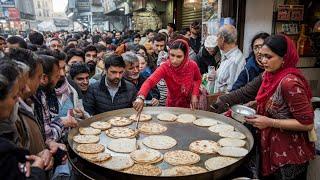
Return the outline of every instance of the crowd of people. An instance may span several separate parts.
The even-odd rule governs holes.
[[[0,37],[0,179],[54,179],[64,176],[71,177],[73,172],[66,156],[66,137],[71,128],[77,127],[79,122],[94,115],[114,110],[133,107],[139,112],[146,106],[162,106],[201,109],[219,113],[227,112],[233,104],[246,104],[257,109],[258,115],[246,119],[248,127],[253,134],[256,141],[253,156],[254,162],[245,175],[253,178],[286,180],[291,179],[306,179],[308,163],[315,155],[314,143],[308,138],[308,132],[313,129],[314,115],[311,103],[311,91],[306,79],[296,67],[299,57],[292,41],[284,35],[272,35],[262,32],[253,37],[250,46],[252,51],[246,59],[237,45],[237,29],[232,25],[222,25],[217,35],[210,35],[201,43],[200,22],[193,22],[189,27],[177,32],[174,24],[169,23],[166,29],[156,30],[147,30],[143,35],[133,31],[125,32],[113,32],[89,33],[88,31],[72,33],[65,32],[43,33],[31,31],[26,38],[20,36]],[[213,93],[222,93],[218,100],[207,109],[201,97],[206,95],[204,86],[209,86]]]

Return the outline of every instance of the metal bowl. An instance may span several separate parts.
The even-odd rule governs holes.
[[[244,121],[245,123],[245,117],[251,117],[255,115],[256,113],[257,112],[253,109],[249,107],[242,105],[235,105],[231,107],[231,116],[235,119],[243,123]]]

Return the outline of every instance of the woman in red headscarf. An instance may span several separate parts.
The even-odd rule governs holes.
[[[312,130],[314,121],[314,115],[311,103],[311,92],[306,80],[299,70],[296,68],[299,58],[296,50],[293,41],[287,37],[282,35],[269,36],[265,41],[264,45],[260,51],[262,55],[262,62],[265,69],[262,84],[259,90],[256,98],[257,102],[257,111],[259,115],[252,119],[247,119],[247,122],[260,129],[260,145],[261,165],[262,175],[267,179],[306,179],[308,161],[314,158],[315,152],[314,143],[309,141],[308,135],[308,131]]]
[[[189,59],[189,47],[186,41],[179,39],[172,43],[170,47],[169,58],[161,65],[156,70],[144,83],[141,88],[139,92],[136,100],[133,106],[138,112],[142,111],[144,103],[144,100],[150,90],[162,79],[164,79],[167,85],[168,91],[166,106],[171,107],[175,107],[196,108],[198,101],[199,89],[201,82],[201,75],[198,67],[196,63]]]

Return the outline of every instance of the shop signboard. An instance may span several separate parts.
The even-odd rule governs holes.
[[[56,27],[68,27],[69,25],[69,20],[65,19],[53,19],[54,23]]]
[[[77,0],[77,8],[79,13],[88,12],[90,12],[91,8],[89,7],[91,7],[90,0]]]
[[[1,0],[0,3],[1,8],[2,7],[13,8],[15,7],[15,0]]]

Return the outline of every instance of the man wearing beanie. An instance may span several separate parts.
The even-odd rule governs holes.
[[[208,72],[208,68],[209,66],[213,66],[216,68],[218,68],[220,61],[221,57],[219,49],[217,45],[217,36],[213,35],[211,35],[207,37],[204,44],[201,48],[195,59],[200,69],[201,74],[204,74]]]

